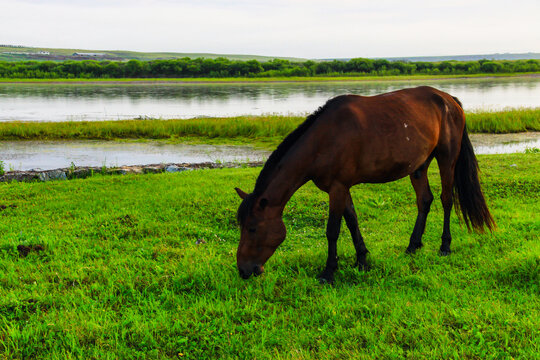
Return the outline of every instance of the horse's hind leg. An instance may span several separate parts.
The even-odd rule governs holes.
[[[444,256],[451,254],[450,244],[452,239],[450,229],[450,218],[453,202],[453,189],[454,177],[455,159],[453,162],[449,159],[445,157],[438,158],[437,159],[439,165],[441,180],[441,199],[444,213],[443,234],[442,232],[440,254]]]
[[[414,172],[410,177],[413,186],[416,194],[418,213],[414,228],[410,238],[410,243],[406,250],[407,253],[413,253],[423,245],[421,239],[424,232],[427,218],[433,198],[433,195],[430,189],[427,175],[427,171],[431,159],[429,159],[422,167]]]
[[[356,266],[358,266],[360,270],[367,270],[366,256],[368,252],[361,234],[359,229],[357,215],[354,209],[354,206],[349,192],[348,199],[344,213],[344,217],[348,228],[351,234],[352,239],[356,252],[357,257]]]

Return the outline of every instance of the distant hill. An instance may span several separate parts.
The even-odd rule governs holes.
[[[386,58],[389,60],[404,60],[413,62],[420,61],[432,62],[445,61],[455,60],[460,61],[475,61],[484,59],[491,60],[519,60],[536,59],[540,59],[540,53],[534,53],[531,52],[527,53],[518,53],[514,54],[510,53],[501,53],[478,55],[465,55],[443,56],[434,56],[412,57],[400,57]]]
[[[301,58],[264,56],[252,55],[226,54],[198,53],[153,52],[149,52],[97,50],[67,49],[45,48],[28,47],[24,46],[0,45],[0,60],[5,61],[46,60],[52,61],[75,60],[86,60],[90,59],[97,60],[108,60],[125,61],[135,59],[144,61],[162,59],[171,59],[187,57],[192,58],[216,58],[221,57],[233,60],[250,60],[254,59],[263,62],[275,59],[283,59],[293,61],[303,61],[308,60]]]
[[[460,55],[438,56],[428,56],[406,57],[395,57],[377,58],[380,59],[385,59],[391,61],[402,61],[415,62],[422,61],[429,62],[452,61],[450,60],[465,61],[475,61],[484,59],[491,60],[517,60],[540,59],[540,53],[534,53],[530,52],[528,53],[515,53],[517,54],[507,53],[484,54],[478,55]],[[338,60],[348,61],[352,58],[339,58]],[[334,59],[323,59],[326,60],[336,60]]]
[[[289,60],[293,62],[301,62],[309,59],[304,58],[230,54],[194,53],[158,52],[142,52],[117,50],[113,51],[109,50],[58,49],[56,48],[42,48],[12,45],[0,45],[0,61],[14,61],[37,60],[61,61],[66,60],[105,60],[126,61],[135,59],[144,61],[162,59],[171,59],[187,57],[192,58],[207,58],[212,59],[220,57],[226,58],[232,60],[250,60],[254,59],[263,62],[269,61],[275,59],[280,59]],[[432,62],[448,61],[452,60],[465,61],[470,61],[486,59],[491,60],[509,60],[540,59],[540,53],[534,53],[530,52],[517,54],[507,53],[503,53],[476,55],[425,56],[407,57],[395,57],[377,58],[392,61],[404,61],[415,62],[419,61]],[[352,58],[327,58],[325,59],[311,59],[315,61],[323,61],[340,60],[347,61]]]

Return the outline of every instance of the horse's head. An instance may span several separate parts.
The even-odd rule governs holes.
[[[243,201],[238,210],[238,220],[240,224],[241,232],[240,242],[237,252],[237,264],[241,277],[245,279],[249,278],[252,274],[259,275],[264,271],[263,266],[283,241],[286,235],[286,231],[281,214],[282,209],[278,206],[271,206],[266,198],[256,196],[253,194],[248,194],[237,188],[235,189]]]

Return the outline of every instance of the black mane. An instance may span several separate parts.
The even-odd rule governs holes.
[[[242,225],[246,217],[251,210],[254,200],[263,193],[266,188],[277,165],[296,142],[314,123],[321,114],[331,106],[343,98],[342,96],[338,96],[327,101],[324,105],[320,107],[314,112],[307,116],[306,120],[293,131],[289,134],[269,157],[266,162],[256,181],[254,191],[243,200],[237,212],[237,220]]]

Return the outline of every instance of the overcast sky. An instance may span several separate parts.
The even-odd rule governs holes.
[[[454,0],[450,1],[424,0],[250,0],[179,0],[0,0],[0,44],[17,44],[40,47],[110,50],[160,51],[204,53],[245,54],[315,58],[384,57],[405,56],[478,54],[512,52],[540,52],[540,0]]]

